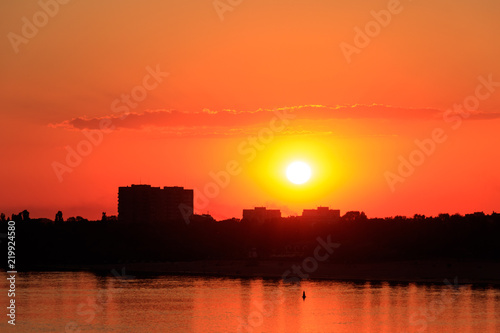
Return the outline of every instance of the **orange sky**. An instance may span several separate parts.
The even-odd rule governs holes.
[[[364,210],[369,217],[499,210],[500,196],[500,159],[497,146],[500,139],[500,42],[500,2],[492,0],[430,1],[277,0],[229,1],[199,1],[81,1],[30,1],[0,3],[0,29],[5,37],[1,45],[1,148],[0,211],[10,215],[27,208],[33,217],[54,217],[56,210],[62,210],[65,218],[77,215],[97,219],[102,211],[116,215],[117,187],[142,182],[156,186],[177,185],[195,189],[205,197],[213,174],[226,169],[229,162],[237,172],[209,198],[196,198],[195,212],[210,212],[215,218],[241,217],[241,209],[261,205],[282,209],[283,215],[300,214],[303,209],[323,205],[346,210]],[[298,158],[311,164],[313,176],[308,184],[296,187],[284,179],[286,164]],[[437,127],[445,137],[428,156],[416,152],[415,140],[428,140]],[[413,152],[413,159],[425,156],[411,174],[403,177],[398,172],[402,158],[408,160]],[[87,155],[68,166],[66,148],[83,151]],[[466,112],[446,111],[460,104]],[[346,56],[345,45],[357,51]],[[95,143],[87,145],[89,132]]]

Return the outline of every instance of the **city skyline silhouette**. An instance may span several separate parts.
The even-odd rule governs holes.
[[[486,0],[336,0],[78,1],[60,0],[0,1],[2,48],[0,66],[0,154],[0,279],[2,318],[0,332],[167,332],[172,333],[343,332],[500,332],[500,156],[497,145],[500,140],[500,1]]]

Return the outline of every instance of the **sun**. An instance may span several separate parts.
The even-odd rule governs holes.
[[[311,169],[307,163],[300,161],[296,161],[292,163],[287,167],[286,171],[286,175],[289,181],[293,183],[298,185],[306,183],[310,178],[312,173]]]

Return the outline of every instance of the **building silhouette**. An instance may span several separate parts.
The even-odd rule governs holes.
[[[184,220],[193,214],[193,190],[185,189],[182,187],[153,187],[150,185],[132,185],[125,187],[119,187],[118,196],[118,220],[121,222],[134,223],[157,222],[175,221]]]
[[[256,207],[253,209],[243,209],[243,220],[251,222],[260,224],[270,220],[274,220],[281,219],[281,214],[280,210],[275,210],[269,209],[269,210],[265,207]]]
[[[340,210],[329,209],[329,207],[319,207],[316,209],[304,209],[302,215],[302,219],[307,221],[322,222],[327,222],[336,221],[340,220]]]

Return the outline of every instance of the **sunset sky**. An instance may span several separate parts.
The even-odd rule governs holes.
[[[0,29],[3,35],[0,68],[1,123],[0,210],[8,216],[28,208],[32,217],[50,217],[62,209],[65,218],[78,215],[97,220],[103,211],[116,215],[118,186],[143,183],[155,186],[182,186],[195,189],[195,213],[209,213],[218,219],[241,217],[241,209],[262,206],[281,209],[283,216],[301,214],[303,209],[325,206],[345,211],[362,209],[370,217],[422,214],[489,212],[500,209],[500,33],[500,2],[495,0],[424,1],[298,0],[213,0],[87,1],[24,0],[0,2]],[[308,163],[313,171],[310,181],[302,185],[291,184],[285,177],[286,166],[297,159]],[[418,161],[413,171],[400,175],[402,159]],[[216,184],[213,178],[229,167],[233,173]],[[419,153],[416,141],[427,143],[427,152]],[[433,135],[441,141],[430,145]],[[69,151],[84,154],[68,157]]]

